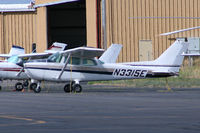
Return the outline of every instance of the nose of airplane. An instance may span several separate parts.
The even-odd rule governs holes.
[[[45,72],[44,72],[42,68],[41,70],[41,62],[28,62],[30,63],[25,63],[24,66],[25,73],[27,74],[29,78],[39,80],[43,80],[43,77]]]
[[[29,72],[28,66],[29,68],[29,63],[24,63],[24,70],[26,74],[27,74],[30,79],[32,75],[31,72],[30,70]]]

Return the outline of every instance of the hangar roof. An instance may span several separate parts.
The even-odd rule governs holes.
[[[0,12],[15,12],[30,11],[35,11],[35,9],[31,8],[31,4],[0,4]]]
[[[72,2],[79,1],[77,0],[58,0],[60,1],[50,2],[42,4],[35,5],[34,8],[36,8],[41,7],[54,5],[59,4]]]

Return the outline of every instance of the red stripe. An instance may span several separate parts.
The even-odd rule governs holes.
[[[21,68],[0,68],[0,71],[9,71],[16,72],[20,72],[21,70]],[[23,70],[21,71],[23,72],[25,71]]]

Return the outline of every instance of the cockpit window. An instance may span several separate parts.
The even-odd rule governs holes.
[[[19,62],[19,60],[18,56],[11,56],[10,59],[9,57],[7,61],[11,63],[15,63],[15,64]]]
[[[100,60],[98,60],[100,64],[104,64],[104,62]]]
[[[50,62],[55,62],[59,63],[61,61],[62,55],[61,54],[57,52],[57,53],[54,54],[48,57],[47,61]]]

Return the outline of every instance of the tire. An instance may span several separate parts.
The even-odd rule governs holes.
[[[18,82],[15,84],[15,87],[16,91],[22,91],[23,89],[24,88],[22,83]]]
[[[82,92],[82,88],[80,84],[77,84],[73,85],[73,91],[77,93],[78,93]]]
[[[64,86],[64,90],[67,94],[68,93],[72,92],[72,85],[70,89],[70,84],[68,84]]]
[[[40,85],[39,87],[37,87],[37,83],[31,83],[30,86],[30,90],[32,90],[36,93],[40,93],[41,89]]]
[[[0,85],[0,90],[1,92],[2,88]]]
[[[35,90],[33,89],[37,88],[37,83],[31,83],[30,86],[30,90]]]
[[[28,80],[27,79],[24,83],[23,81],[23,86],[27,88],[29,84]]]
[[[36,93],[40,93],[41,91],[41,87],[39,86],[40,87],[36,87],[33,91]]]

